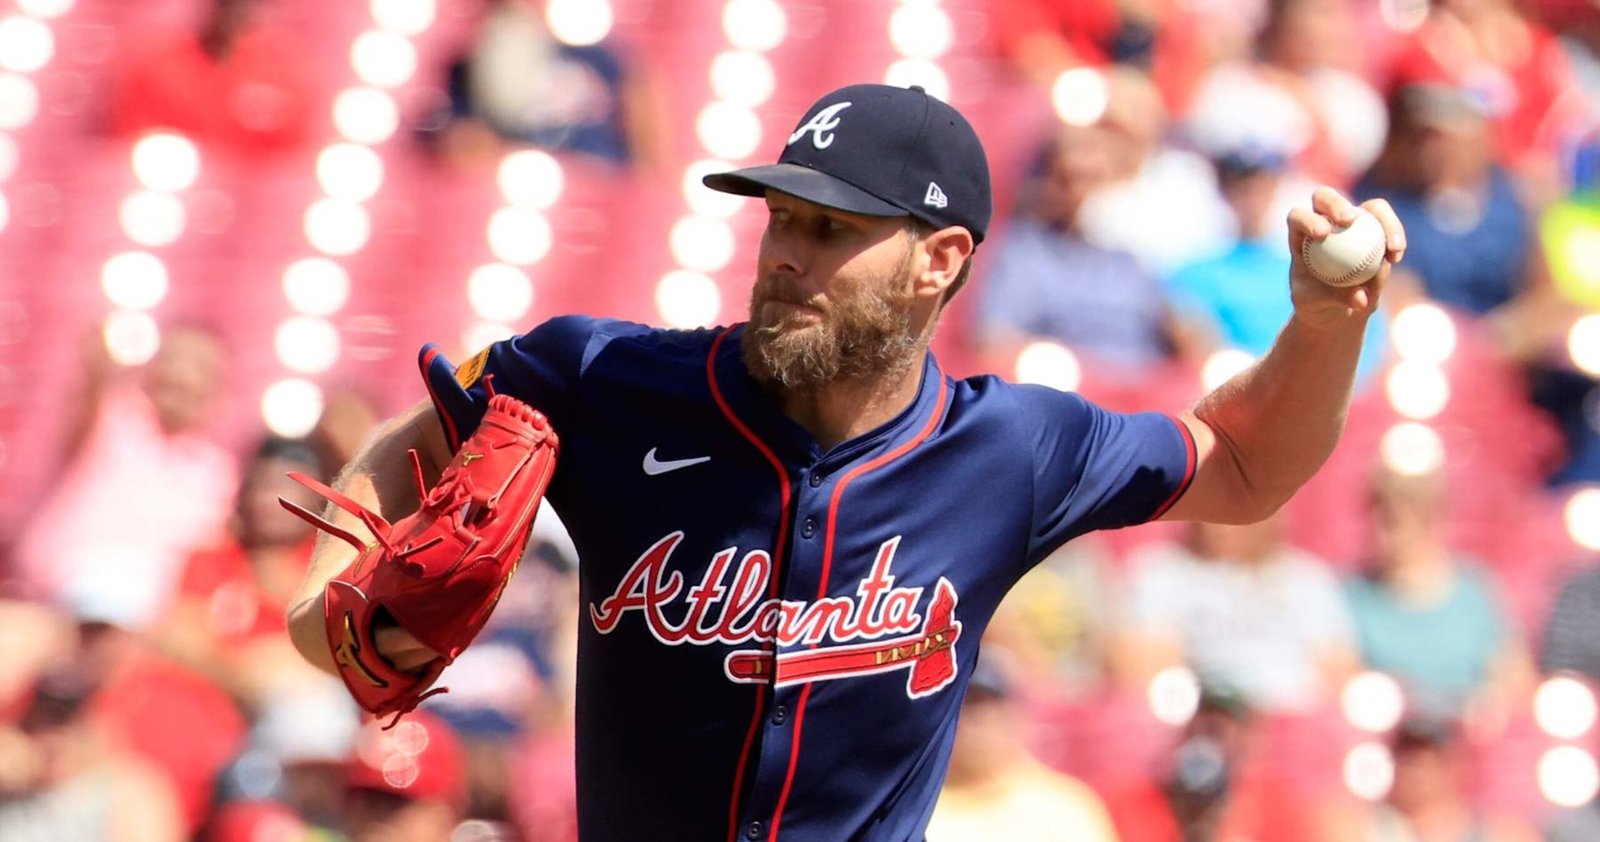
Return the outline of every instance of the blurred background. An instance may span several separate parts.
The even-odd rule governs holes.
[[[276,505],[289,469],[329,477],[380,420],[421,397],[413,355],[432,340],[457,359],[562,312],[587,312],[686,328],[741,320],[763,217],[756,204],[701,188],[702,173],[774,159],[802,110],[821,92],[855,81],[918,84],[967,113],[988,146],[998,221],[935,344],[944,367],[1077,390],[1112,408],[1181,410],[1266,350],[1289,311],[1285,212],[1320,182],[1395,205],[1411,244],[1371,331],[1347,434],[1328,467],[1277,518],[1248,528],[1157,524],[1074,541],[1023,581],[990,629],[930,840],[1600,840],[1596,686],[1600,668],[1600,6],[1585,0],[0,0],[0,654],[0,840],[574,840],[571,694],[577,559],[549,516],[488,631],[441,680],[452,689],[387,733],[359,720],[339,684],[301,664],[283,631],[283,605],[304,571],[311,535]]]

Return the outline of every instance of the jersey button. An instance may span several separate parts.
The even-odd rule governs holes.
[[[814,488],[818,487],[825,481],[825,477],[820,473],[813,472],[809,478],[809,485]]]
[[[747,825],[744,836],[748,839],[753,840],[761,838],[763,830],[763,825],[758,821],[752,821]]]
[[[778,706],[773,712],[771,716],[771,722],[775,725],[783,725],[787,718],[787,708],[784,706]]]
[[[809,517],[803,522],[801,531],[802,537],[807,539],[811,538],[815,535],[817,528],[817,521],[813,518]]]

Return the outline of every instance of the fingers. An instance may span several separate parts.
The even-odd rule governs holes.
[[[1341,226],[1349,225],[1356,219],[1357,207],[1338,191],[1328,186],[1321,186],[1314,191],[1312,197],[1312,209],[1317,213],[1333,221]]]
[[[404,629],[396,626],[382,626],[374,630],[374,639],[379,655],[386,659],[396,668],[402,671],[411,671],[423,667],[439,656]]]
[[[1383,199],[1373,199],[1363,203],[1361,207],[1378,219],[1384,229],[1387,249],[1386,260],[1391,264],[1398,263],[1402,258],[1407,245],[1405,231],[1399,219],[1388,202]]]
[[[1328,219],[1308,207],[1298,206],[1291,210],[1288,217],[1288,221],[1292,240],[1296,242],[1303,238],[1322,240],[1332,232],[1332,226]]]

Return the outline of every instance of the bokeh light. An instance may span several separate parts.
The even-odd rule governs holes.
[[[378,154],[369,147],[353,143],[337,143],[324,148],[317,158],[316,175],[321,188],[331,197],[351,202],[362,202],[372,197],[380,190],[384,180],[384,165]]]
[[[614,22],[614,13],[608,0],[547,0],[545,11],[546,22],[552,35],[558,40],[571,46],[587,46],[597,44],[607,37]]]
[[[1381,438],[1379,448],[1381,462],[1389,469],[1402,476],[1422,476],[1438,470],[1443,466],[1446,454],[1443,441],[1437,432],[1427,425],[1411,421],[1404,421],[1391,426]]]
[[[697,215],[721,219],[731,218],[750,203],[746,197],[713,190],[705,186],[702,179],[707,175],[729,171],[737,167],[729,162],[713,159],[702,159],[691,164],[686,168],[682,183],[682,190],[686,204]]]
[[[497,210],[491,217],[487,231],[487,238],[491,251],[498,261],[520,266],[529,265],[543,259],[552,247],[553,233],[548,219],[538,211],[512,207]]]
[[[411,79],[417,68],[417,52],[410,40],[402,35],[382,30],[364,32],[352,42],[350,58],[352,68],[362,83],[380,88],[396,87]]]
[[[368,87],[354,87],[342,91],[335,100],[333,108],[333,119],[336,129],[342,137],[353,142],[370,145],[378,144],[390,138],[398,128],[400,118],[398,106],[393,98],[383,91]]]
[[[341,265],[327,258],[313,257],[299,260],[289,265],[283,274],[283,287],[286,298],[293,309],[302,314],[312,316],[330,316],[343,308],[348,299],[350,288],[349,277]]]
[[[1201,366],[1201,379],[1203,388],[1208,392],[1216,389],[1255,364],[1256,358],[1248,352],[1238,349],[1224,349],[1212,353]]]
[[[1589,550],[1600,551],[1600,488],[1583,488],[1573,493],[1564,506],[1564,523],[1569,536],[1577,545]]]
[[[534,291],[531,281],[523,272],[515,267],[501,263],[483,265],[473,271],[468,280],[468,298],[473,311],[480,319],[493,321],[514,322],[525,316],[533,303]]]
[[[715,101],[703,107],[696,120],[696,135],[703,148],[714,157],[735,161],[743,160],[753,154],[761,142],[761,124],[758,116],[749,108],[724,101]]]
[[[39,96],[36,88],[28,78],[10,73],[0,73],[0,130],[13,130],[28,125],[37,115],[39,104]]]
[[[1075,68],[1060,73],[1052,87],[1051,100],[1054,111],[1062,122],[1075,126],[1090,126],[1098,122],[1104,114],[1109,103],[1109,87],[1105,76],[1098,70],[1091,68]]]
[[[1410,33],[1420,28],[1427,20],[1432,4],[1429,0],[1380,0],[1379,4],[1380,16],[1384,23],[1397,33]]]
[[[899,55],[912,58],[937,59],[947,53],[954,41],[954,30],[948,14],[939,6],[931,4],[909,4],[900,6],[891,14],[889,25],[889,40]]]
[[[1537,779],[1540,792],[1549,802],[1562,807],[1578,807],[1588,803],[1600,789],[1600,770],[1593,756],[1582,749],[1572,746],[1557,746],[1546,751],[1540,758],[1537,768]]]
[[[1163,669],[1153,676],[1147,688],[1147,703],[1152,714],[1158,721],[1173,727],[1181,727],[1190,721],[1197,710],[1201,697],[1201,686],[1195,674],[1187,667],[1176,666]]]
[[[1570,356],[1575,366],[1592,376],[1600,376],[1600,314],[1588,314],[1576,320],[1569,331],[1567,345]]]
[[[149,313],[136,310],[117,310],[108,315],[103,324],[102,337],[108,354],[115,364],[126,366],[139,365],[149,361],[159,349],[161,340],[161,331],[155,320]]]
[[[117,254],[108,259],[102,268],[101,277],[102,290],[110,302],[119,307],[132,310],[144,310],[156,307],[164,298],[168,289],[168,274],[165,264],[155,255],[139,251],[130,251]]]
[[[1394,727],[1401,719],[1405,706],[1403,691],[1399,684],[1389,675],[1374,671],[1364,671],[1348,680],[1342,690],[1340,698],[1341,709],[1346,721],[1358,729],[1371,733],[1382,733]]]
[[[1394,765],[1392,756],[1387,748],[1380,743],[1369,741],[1356,745],[1345,755],[1342,765],[1342,778],[1348,790],[1358,797],[1368,801],[1379,801],[1386,796],[1393,784],[1394,776]]]
[[[30,73],[38,70],[48,64],[55,52],[55,44],[50,26],[34,18],[21,15],[14,15],[0,19],[0,68],[21,73]]]
[[[1048,340],[1039,340],[1025,346],[1018,354],[1014,368],[1016,382],[1043,385],[1065,392],[1071,392],[1079,388],[1082,378],[1081,364],[1077,356],[1067,346]]]
[[[711,63],[710,74],[712,89],[718,98],[739,105],[752,108],[762,105],[773,95],[776,85],[775,73],[769,61],[762,54],[741,50],[728,50],[717,55]]]
[[[169,245],[181,237],[185,229],[186,215],[182,201],[171,193],[149,190],[142,190],[129,194],[121,203],[119,211],[119,223],[125,235],[139,245],[154,247]]]
[[[274,349],[278,359],[285,368],[301,374],[317,374],[329,370],[338,359],[340,348],[339,334],[332,324],[322,318],[307,316],[294,316],[283,321],[277,328],[274,339]]]
[[[1589,732],[1596,720],[1597,714],[1596,698],[1589,686],[1577,678],[1566,675],[1556,675],[1542,682],[1535,693],[1533,704],[1535,721],[1546,734],[1562,739],[1575,739]]]
[[[360,204],[333,198],[325,198],[315,202],[307,209],[304,219],[304,232],[311,246],[326,255],[339,256],[348,256],[364,248],[371,235],[371,221],[366,211]]]
[[[1457,345],[1457,334],[1453,320],[1442,308],[1429,302],[1409,305],[1394,316],[1390,328],[1391,339],[1397,355],[1403,360],[1436,365],[1441,365],[1451,357]]]
[[[1450,388],[1446,375],[1440,368],[1432,364],[1402,360],[1392,367],[1385,380],[1385,393],[1392,408],[1400,415],[1413,420],[1427,420],[1438,416],[1449,402]]]
[[[461,344],[465,353],[470,355],[499,341],[513,337],[517,332],[511,325],[493,321],[477,321],[467,327],[462,334]]]
[[[654,297],[657,309],[666,325],[677,328],[692,328],[708,326],[716,322],[721,309],[720,291],[712,279],[703,274],[685,270],[668,272],[657,284]]]
[[[261,416],[266,426],[272,433],[285,438],[300,438],[310,433],[320,420],[324,405],[323,391],[314,383],[299,378],[287,378],[273,383],[264,390],[260,403]]]
[[[132,153],[132,168],[136,179],[147,189],[171,192],[182,191],[191,186],[199,176],[200,154],[194,143],[181,135],[165,132],[159,132],[145,136],[135,144]]]
[[[560,163],[547,152],[529,149],[512,152],[503,158],[498,169],[497,179],[500,190],[508,203],[516,206],[538,210],[546,210],[558,201],[564,189],[564,172]]]
[[[75,4],[75,0],[15,0],[18,10],[30,15],[40,18],[52,18],[57,17],[71,10]]]
[[[943,101],[948,101],[950,96],[950,83],[947,75],[941,66],[932,60],[917,58],[904,58],[891,63],[885,74],[884,83],[891,86],[905,88],[920,86],[930,95]]]
[[[726,267],[731,261],[735,252],[735,239],[730,226],[722,220],[691,215],[680,218],[672,227],[669,236],[670,252],[679,265],[696,272],[716,272]]]
[[[437,10],[435,0],[372,0],[369,7],[372,19],[382,29],[402,35],[413,36],[420,34],[432,26],[436,18]]]
[[[724,8],[722,19],[723,32],[730,43],[738,49],[760,52],[766,52],[781,44],[787,35],[787,18],[783,9],[775,0],[730,0]]]

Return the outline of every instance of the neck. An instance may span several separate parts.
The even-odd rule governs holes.
[[[776,391],[772,395],[784,413],[808,431],[826,451],[842,443],[870,432],[896,416],[915,400],[922,376],[926,352],[925,348],[906,364],[876,376],[831,383],[811,389]]]

